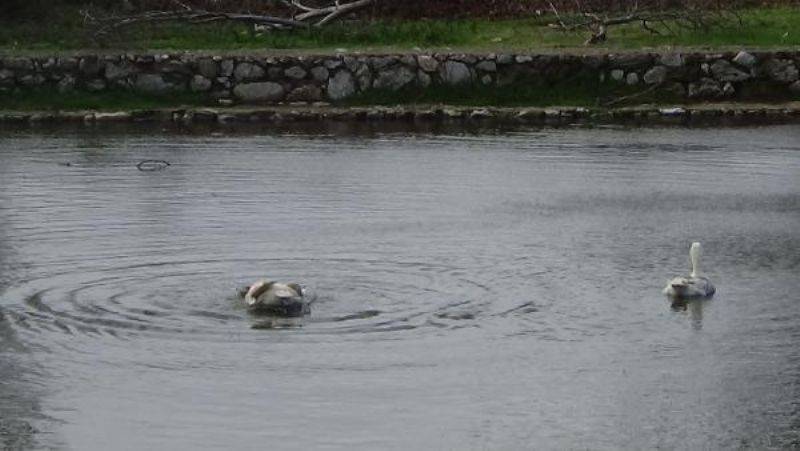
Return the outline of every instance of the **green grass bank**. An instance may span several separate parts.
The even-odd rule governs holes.
[[[416,50],[490,51],[559,50],[602,51],[653,48],[717,48],[740,47],[772,49],[800,47],[800,8],[781,7],[777,8],[748,9],[740,12],[741,22],[731,21],[706,31],[654,26],[658,34],[647,31],[638,24],[628,24],[609,28],[608,41],[589,48],[582,46],[586,32],[565,32],[548,27],[553,17],[536,17],[521,19],[477,20],[367,21],[335,23],[323,28],[282,32],[260,33],[245,25],[223,24],[190,25],[170,23],[137,26],[98,41],[92,39],[77,11],[65,11],[46,27],[39,22],[5,20],[0,29],[0,52],[9,53],[51,52],[108,49],[149,50],[223,50],[227,51],[280,50],[374,52],[395,52]]]

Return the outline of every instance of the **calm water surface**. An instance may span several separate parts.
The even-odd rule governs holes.
[[[11,448],[100,449],[643,449],[791,448],[800,443],[800,126],[735,129],[625,129],[334,133],[330,131],[180,134],[154,129],[113,133],[82,131],[3,131],[0,137],[0,444]],[[292,322],[250,316],[235,299],[236,288],[260,277],[302,282],[315,297],[310,316]],[[704,242],[703,270],[719,287],[715,299],[674,309],[659,293],[666,279],[687,272],[688,246],[693,239]],[[163,158],[173,164],[162,172],[139,172],[134,165],[144,158]]]

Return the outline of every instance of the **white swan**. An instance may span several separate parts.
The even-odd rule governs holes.
[[[308,305],[305,301],[304,297],[304,293],[300,285],[295,283],[284,283],[261,280],[242,290],[244,300],[250,310],[289,316],[297,316],[307,313]]]
[[[708,278],[700,276],[699,265],[699,261],[701,250],[701,246],[699,242],[693,242],[690,248],[691,274],[687,277],[676,277],[668,281],[666,286],[663,291],[666,295],[674,299],[682,299],[711,297],[715,292],[715,288]]]

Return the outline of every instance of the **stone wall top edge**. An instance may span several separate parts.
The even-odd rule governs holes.
[[[655,57],[667,54],[678,54],[689,56],[728,58],[734,57],[739,51],[745,51],[758,57],[773,55],[784,58],[792,58],[800,56],[800,49],[751,49],[744,47],[738,49],[705,50],[689,49],[606,50],[608,51],[588,50],[584,52],[576,51],[555,51],[543,50],[529,51],[512,49],[508,50],[477,51],[473,52],[457,51],[427,50],[400,52],[321,52],[303,53],[260,51],[159,51],[83,51],[46,53],[40,52],[4,52],[0,49],[0,59],[6,60],[23,58],[37,60],[96,57],[100,59],[127,58],[149,58],[188,59],[217,58],[239,60],[273,58],[288,60],[305,60],[352,57],[357,58],[418,56],[422,55],[456,59],[467,56],[479,58],[490,58],[502,54],[515,56],[519,55],[535,57],[541,56],[548,57],[557,56],[587,58],[595,57],[599,58],[614,57],[648,56]]]

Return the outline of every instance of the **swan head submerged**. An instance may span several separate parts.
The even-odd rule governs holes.
[[[271,281],[261,280],[243,290],[245,303],[251,311],[269,313],[285,316],[299,316],[307,312],[308,308],[304,298],[304,294],[300,285],[295,283],[283,283]]]

